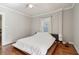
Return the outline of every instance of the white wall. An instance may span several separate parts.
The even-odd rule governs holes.
[[[41,27],[40,23],[41,19],[40,21],[40,17],[36,17],[32,19],[23,15],[17,13],[8,9],[0,7],[0,12],[3,12],[5,15],[5,24],[6,26],[5,27],[3,26],[5,29],[4,33],[5,31],[5,38],[4,39],[6,40],[3,40],[7,43],[5,44],[10,43],[16,41],[17,39],[25,37],[30,35],[36,32],[39,32],[40,30],[40,25]],[[63,17],[63,36],[64,34],[63,39],[65,41],[69,41],[73,42],[72,33],[72,9],[67,9],[69,10],[64,10],[62,15]],[[43,17],[47,17],[53,15],[53,18],[55,16],[55,17],[54,21],[55,20],[59,19],[59,16],[57,16],[57,19],[56,16],[54,15],[59,15],[60,15],[61,17],[60,12],[55,12],[55,14],[54,14],[50,13],[52,14],[46,16],[46,15]],[[53,32],[58,33],[58,29],[57,31],[56,28],[53,29],[55,30],[51,32],[55,33]],[[56,25],[52,27],[57,27],[58,28],[57,26],[59,25]]]
[[[40,32],[40,26],[41,28],[40,22],[40,18],[33,18],[32,21],[32,27],[31,31],[32,29],[32,34],[34,34],[36,32]]]
[[[2,29],[2,16],[0,14],[0,29]]]
[[[50,15],[51,17],[52,15],[52,24],[53,22],[52,27],[52,33],[59,33],[60,32],[58,28],[59,27],[59,23],[58,25],[59,21],[62,21],[60,19],[64,20],[63,21],[63,40],[67,42],[73,42],[73,35],[72,31],[73,33],[72,29],[73,29],[72,25],[73,19],[72,21],[73,13],[73,9],[71,8],[72,9],[63,10],[62,14],[61,11],[56,12]],[[40,25],[41,27],[40,22],[41,21],[40,18],[42,17],[37,17],[33,19],[32,22],[32,33],[39,32],[40,30]],[[44,17],[48,17],[45,15],[45,16],[43,15]]]
[[[0,13],[3,13],[2,17],[3,15],[5,19],[2,19],[3,23],[2,25],[3,27],[3,33],[2,31],[3,35],[2,33],[3,37],[2,39],[3,45],[14,42],[15,41],[18,39],[29,36],[31,31],[31,22],[30,18],[20,14],[7,8],[1,7],[0,8]]]
[[[55,13],[54,13],[49,16],[50,15],[44,15],[36,17],[35,16],[32,20],[32,33],[39,32],[41,31],[41,27],[40,29],[41,25],[41,21],[45,19],[45,18],[49,18],[50,17],[52,22],[50,23],[52,23],[51,30],[52,28],[51,32],[57,34],[60,32],[59,29],[59,24],[60,26],[59,22],[62,18],[62,12],[60,11]]]
[[[73,29],[72,31],[73,27],[73,24],[72,26],[73,20],[73,8],[65,10],[63,10],[63,40],[67,42],[73,42]]]
[[[79,4],[75,4],[73,11],[73,19],[74,17],[73,22],[73,31],[74,33],[73,32],[74,36],[73,34],[75,48],[76,48],[79,54]]]

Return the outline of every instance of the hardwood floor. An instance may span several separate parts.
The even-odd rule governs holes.
[[[17,49],[10,45],[2,47],[2,53],[0,54],[5,55],[24,55],[26,54],[21,51]]]
[[[0,56],[1,54],[1,48],[2,38],[2,34],[0,29]]]
[[[66,46],[63,44],[62,43],[58,43],[57,47],[56,48],[55,50],[54,53],[52,53],[52,55],[78,55],[77,51],[75,49],[73,45],[70,44],[68,44],[68,46]],[[11,45],[7,45],[7,46],[2,47],[2,51],[1,52],[2,52],[2,55],[25,55],[25,53],[22,52],[23,52],[13,47]],[[51,51],[51,52],[53,52]]]
[[[76,50],[72,44],[67,44],[67,45],[60,43],[58,43],[58,45],[54,53],[52,54],[55,55],[78,55],[77,51]]]
[[[0,46],[1,48],[2,37],[2,33],[0,31]]]

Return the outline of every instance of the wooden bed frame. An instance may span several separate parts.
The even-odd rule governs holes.
[[[48,50],[46,54],[47,55],[52,55],[54,52],[58,44],[59,39],[57,38],[59,37],[58,34],[50,34],[57,39],[55,41],[50,48]],[[32,55],[28,53],[19,49],[15,47],[14,48],[22,52],[27,55]]]

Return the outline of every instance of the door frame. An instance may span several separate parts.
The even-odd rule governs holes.
[[[0,11],[0,15],[2,16],[2,32],[1,36],[2,34],[1,44],[2,46],[6,44],[4,43],[3,43],[5,39],[5,13],[1,12]]]

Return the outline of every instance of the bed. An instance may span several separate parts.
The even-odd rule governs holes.
[[[31,55],[43,55],[50,54],[51,45],[52,47],[55,43],[55,42],[58,38],[59,37],[55,34],[54,36],[54,34],[50,34],[46,32],[38,32],[38,33],[30,37],[25,38],[17,40],[17,42],[11,45],[14,47],[18,49]],[[54,48],[55,48],[55,47],[54,46]],[[48,53],[48,51],[49,51],[49,52]]]

